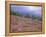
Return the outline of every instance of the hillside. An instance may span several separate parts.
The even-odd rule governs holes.
[[[33,18],[28,18],[22,17],[11,15],[11,32],[22,32],[26,31],[27,32],[31,31],[32,33],[32,31],[39,32],[41,31],[42,24],[41,26],[42,22],[41,21],[32,19]]]

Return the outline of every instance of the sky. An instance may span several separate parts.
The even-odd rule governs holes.
[[[24,15],[29,14],[33,14],[33,15],[41,17],[41,11],[42,7],[38,6],[27,6],[15,5],[11,5],[11,11],[16,12],[18,12]]]

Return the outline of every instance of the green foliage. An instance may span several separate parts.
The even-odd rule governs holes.
[[[11,15],[16,15],[16,13],[15,12],[11,12]]]
[[[11,15],[21,16],[22,15],[18,12],[11,12]]]
[[[34,19],[34,22],[38,22],[39,18],[38,16],[33,16],[32,19]]]

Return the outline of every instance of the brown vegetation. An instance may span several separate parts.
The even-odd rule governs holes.
[[[28,31],[34,32],[32,31],[37,32],[39,31],[40,33],[41,29],[42,25],[41,26],[42,22],[40,21],[36,21],[31,18],[27,18],[16,16],[11,15],[11,32],[25,32],[23,31],[30,32]]]

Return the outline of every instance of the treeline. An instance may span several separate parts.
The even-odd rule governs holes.
[[[11,11],[11,15],[13,15],[23,17],[24,16],[25,18],[29,18],[36,19],[42,21],[42,17],[35,16],[31,14],[26,14],[25,16],[21,14],[19,12],[15,12]]]

